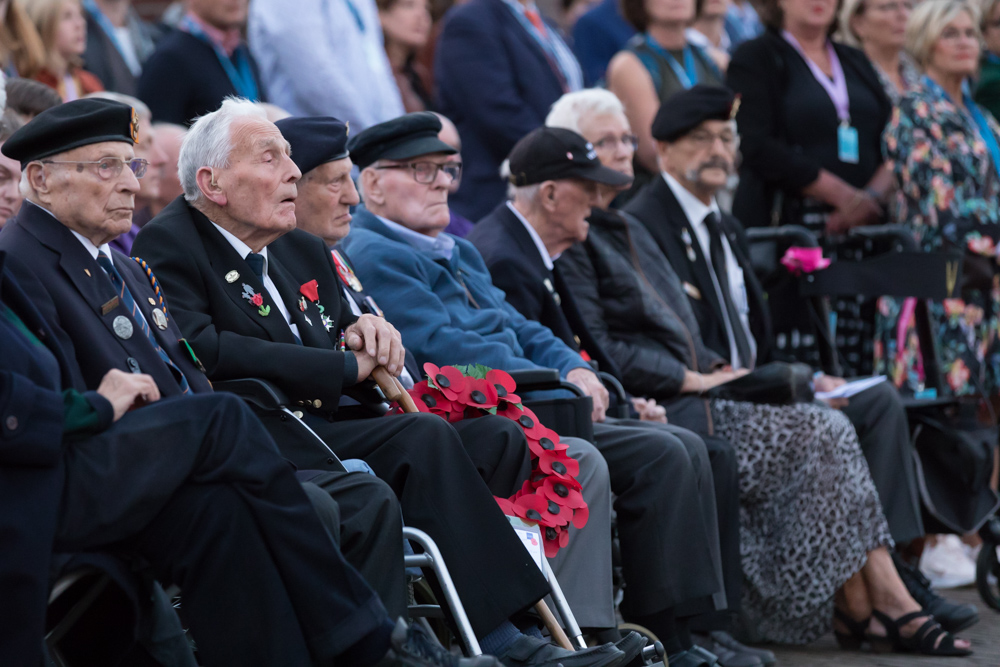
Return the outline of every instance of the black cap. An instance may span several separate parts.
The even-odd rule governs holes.
[[[417,112],[408,114],[370,127],[351,138],[347,145],[354,163],[362,170],[380,159],[401,160],[433,153],[455,154],[457,150],[437,138],[442,128],[441,120],[432,112]]]
[[[323,164],[348,157],[347,143],[349,130],[347,124],[333,117],[289,117],[274,123],[291,146],[291,158],[299,168],[303,175]]]
[[[89,98],[71,101],[45,110],[13,134],[2,146],[2,153],[9,158],[20,161],[22,165],[79,147],[102,142],[117,141],[134,144],[138,141],[138,118],[133,107],[115,101],[97,98]]]
[[[735,118],[741,99],[727,87],[698,84],[691,88],[674,94],[661,105],[652,123],[652,134],[655,140],[671,142],[680,138],[707,120],[731,120]]]
[[[510,182],[516,186],[530,185],[546,181],[577,178],[614,186],[624,186],[631,182],[632,178],[601,165],[592,144],[575,132],[561,128],[540,127],[529,133],[514,146],[509,156]]]

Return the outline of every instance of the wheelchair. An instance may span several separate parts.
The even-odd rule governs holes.
[[[834,252],[836,258],[829,268],[795,278],[780,265],[780,258],[789,246],[820,247],[816,235],[804,227],[787,225],[747,229],[753,267],[770,299],[776,293],[782,302],[795,303],[802,323],[802,312],[815,335],[798,335],[798,345],[790,345],[793,336],[788,336],[780,351],[790,361],[801,361],[832,375],[843,375],[843,367],[838,352],[838,341],[830,330],[830,298],[862,299],[886,295],[917,298],[916,319],[920,351],[923,358],[926,378],[925,390],[932,398],[904,397],[903,402],[913,426],[926,411],[959,410],[959,400],[943,397],[945,384],[942,377],[926,301],[955,297],[961,274],[961,254],[921,252],[911,234],[898,225],[884,225],[852,229]],[[1000,611],[1000,560],[997,555],[1000,542],[1000,517],[996,507],[978,522],[977,532],[984,542],[977,562],[976,585],[981,598],[992,609]],[[929,532],[961,532],[956,526],[936,513],[929,498],[925,474],[917,446],[919,431],[911,427],[921,498]]]

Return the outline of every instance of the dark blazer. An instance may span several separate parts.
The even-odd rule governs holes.
[[[790,77],[790,67],[800,56],[775,30],[767,30],[762,36],[739,45],[727,70],[727,85],[741,96],[742,102],[736,118],[740,130],[742,162],[739,185],[733,207],[734,212],[746,227],[770,225],[777,192],[782,191],[793,198],[819,176],[820,164],[784,138],[789,123],[797,123],[831,135],[829,140],[835,143],[837,119],[832,104],[824,112],[824,118],[786,118],[783,110]],[[877,98],[878,112],[876,117],[857,119],[878,129],[871,137],[859,136],[861,152],[873,143],[879,155],[882,130],[890,118],[892,106],[871,63],[863,52],[834,41],[834,49],[843,67],[849,86],[856,84]]]
[[[106,90],[133,96],[137,95],[137,80],[114,44],[90,12],[85,11],[87,41],[84,56],[84,68],[99,78]],[[163,34],[159,29],[140,20],[135,10],[130,8],[128,21],[130,28],[135,28],[141,35],[142,43],[136,44],[141,64],[150,54],[154,44]]]
[[[172,313],[213,380],[259,377],[270,381],[282,388],[292,400],[309,402],[311,410],[328,417],[336,413],[343,381],[345,354],[339,350],[339,333],[356,320],[342,296],[330,253],[322,239],[296,229],[268,246],[268,274],[275,283],[300,333],[302,344],[298,344],[262,282],[231,245],[204,215],[178,197],[142,229],[133,246],[133,252],[150,263],[169,295]],[[263,297],[263,305],[271,309],[266,317],[243,296],[245,285]],[[314,279],[318,282],[318,304],[300,297],[300,286]],[[329,318],[329,331],[322,318]]]
[[[473,0],[450,10],[444,20],[443,29],[435,53],[435,82],[438,87],[438,109],[455,123],[461,137],[464,172],[461,187],[448,202],[458,213],[473,221],[479,220],[504,200],[506,186],[499,176],[499,167],[517,141],[532,130],[543,125],[550,107],[564,92],[560,79],[540,45],[524,28],[502,0]]]
[[[681,281],[699,325],[704,344],[727,360],[730,356],[730,347],[723,317],[723,305],[718,298],[708,265],[694,231],[683,209],[664,178],[657,177],[623,208],[646,227],[673,269]],[[753,270],[749,256],[749,244],[745,232],[739,220],[723,212],[720,225],[744,274],[750,311],[749,319],[751,332],[757,345],[757,363],[766,361],[770,350],[772,334],[770,315],[762,287]],[[693,262],[688,256],[688,247],[683,238],[686,230],[695,258]]]
[[[617,365],[591,333],[557,265],[550,273],[529,233],[505,203],[476,225],[467,237],[478,249],[490,271],[493,283],[505,292],[507,302],[528,319],[534,320],[547,327],[568,346],[577,351],[583,350],[598,363],[598,367],[620,379],[621,375]]]
[[[195,118],[219,108],[226,97],[238,94],[210,45],[189,33],[179,30],[174,30],[160,41],[155,52],[146,62],[138,82],[138,97],[150,107],[155,122],[167,122],[189,126]],[[239,47],[248,59],[260,94],[260,102],[265,99],[258,67],[245,44]]]
[[[67,363],[63,364],[62,386],[82,391],[96,388],[110,368],[152,375],[164,397],[179,395],[181,391],[176,378],[136,325],[131,337],[124,340],[115,334],[113,324],[116,317],[129,316],[114,287],[98,263],[68,229],[40,207],[26,201],[16,217],[0,231],[0,249],[20,260],[9,268],[46,322],[50,323],[58,346],[67,354]],[[160,346],[184,375],[193,392],[211,391],[210,384],[180,343],[182,336],[169,303],[166,310],[168,328],[164,331],[153,325],[152,309],[160,307],[159,296],[154,290],[150,278],[136,262],[112,249],[113,260]]]

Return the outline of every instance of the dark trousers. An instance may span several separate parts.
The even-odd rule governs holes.
[[[526,444],[503,418],[484,417],[460,424],[458,431],[437,415],[409,414],[378,418],[331,422],[309,413],[304,419],[335,451],[339,457],[362,459],[397,493],[405,524],[426,531],[440,548],[477,636],[484,636],[512,616],[530,607],[548,593],[548,586],[479,475],[491,471],[505,496],[510,495],[512,484],[524,474],[523,462],[527,455]],[[309,467],[322,467],[323,457],[303,464]]]
[[[925,534],[922,517],[907,417],[898,393],[890,383],[884,382],[851,398],[843,411],[855,427],[862,451],[866,459],[893,538],[897,545],[904,545]]]
[[[258,421],[237,397],[218,394],[167,399],[130,413],[101,435],[69,445],[65,455],[66,478],[54,548],[67,552],[91,550],[114,545],[128,547],[150,562],[157,576],[182,587],[186,614],[205,665],[304,665],[333,661],[336,656],[355,651],[359,639],[378,638],[387,646],[387,615],[377,595],[342,557],[319,520],[296,477]]]

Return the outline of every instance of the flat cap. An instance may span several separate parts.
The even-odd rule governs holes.
[[[689,89],[674,94],[661,105],[652,123],[652,134],[655,140],[670,142],[677,140],[707,120],[734,120],[739,107],[740,98],[727,87],[698,84]]]
[[[299,168],[303,175],[323,164],[348,157],[347,143],[349,130],[347,124],[333,117],[289,117],[274,123],[291,146],[291,158]]]
[[[441,120],[432,112],[414,112],[370,127],[351,138],[347,145],[353,161],[362,170],[380,159],[401,160],[433,153],[455,154],[457,150],[437,138],[442,128]]]
[[[518,141],[509,155],[510,181],[515,186],[530,185],[550,180],[573,179],[583,179],[613,186],[623,186],[629,184],[633,178],[601,165],[593,146],[584,137],[568,129],[560,128],[541,127],[534,130]]]
[[[97,98],[89,98],[71,101],[45,110],[13,134],[2,146],[2,153],[9,158],[20,161],[22,165],[79,147],[97,143],[113,141],[134,144],[138,141],[138,117],[132,107],[115,101]]]

